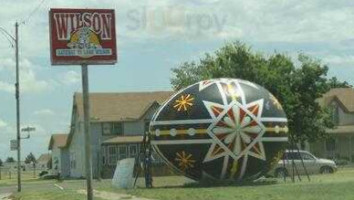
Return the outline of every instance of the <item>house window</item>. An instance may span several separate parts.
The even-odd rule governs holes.
[[[135,144],[131,144],[133,145],[129,145],[129,153],[130,157],[135,157],[137,154],[137,145]]]
[[[127,146],[125,145],[121,145],[118,147],[119,151],[119,160],[123,159],[127,157]]]
[[[75,154],[73,153],[71,153],[70,158],[70,167],[73,169],[77,168],[76,167],[76,161]]]
[[[123,135],[123,124],[121,122],[117,122],[113,123],[105,122],[106,123],[102,123],[102,131],[103,135]]]
[[[101,155],[102,159],[102,163],[104,166],[107,162],[106,157],[106,148],[103,146],[101,149],[101,153],[102,157]]]
[[[102,131],[103,135],[111,135],[112,133],[112,123],[103,123],[102,126]]]
[[[113,124],[113,134],[116,135],[123,135],[123,124],[120,122],[116,122],[114,123]]]
[[[53,162],[54,160],[54,169],[57,170],[59,169],[58,164],[59,166],[59,161],[57,157],[54,157]]]
[[[115,165],[117,160],[117,150],[115,146],[108,146],[108,164],[111,165]]]

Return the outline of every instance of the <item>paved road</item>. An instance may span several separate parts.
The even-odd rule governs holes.
[[[48,190],[53,189],[55,188],[54,184],[46,182],[41,183],[39,182],[29,182],[31,183],[26,183],[22,184],[22,191],[34,189],[39,190]],[[17,185],[10,185],[6,186],[1,186],[0,189],[0,200],[2,200],[2,199],[5,194],[9,194],[17,192]]]
[[[4,186],[0,187],[0,199],[2,199],[4,194],[6,194],[10,193],[10,194],[16,191],[17,189],[17,187],[15,186]]]
[[[0,200],[5,199],[6,198],[7,200],[7,196],[8,197],[12,194],[10,193],[2,193],[4,194],[0,194]]]

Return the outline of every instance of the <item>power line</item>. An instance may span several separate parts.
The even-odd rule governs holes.
[[[8,41],[11,45],[11,47],[14,47],[14,44],[12,40],[10,39],[14,39],[8,35],[7,31],[4,31],[6,30],[1,27],[0,28],[0,32]]]
[[[28,16],[26,19],[21,22],[23,24],[28,23],[31,17],[38,11],[41,6],[46,0],[42,0],[32,11]]]

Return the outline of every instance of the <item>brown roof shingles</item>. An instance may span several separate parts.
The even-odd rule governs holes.
[[[40,156],[37,160],[37,162],[48,162],[51,158],[51,154],[44,154],[40,155]]]
[[[338,101],[343,108],[345,112],[354,112],[354,89],[350,88],[333,88],[335,89],[331,89],[330,91],[323,95],[323,97],[318,100],[319,104],[322,106],[327,106],[335,99]]]
[[[158,92],[141,92],[119,93],[92,93],[89,95],[90,103],[90,115],[92,120],[99,122],[122,121],[130,121],[137,120],[142,117],[149,108],[155,103],[161,104],[167,100],[174,92],[168,91],[160,91]],[[81,120],[83,115],[82,94],[80,93],[75,93],[74,98],[74,102],[77,107],[80,118]]]
[[[49,145],[49,150],[52,150],[54,148],[61,148],[66,146],[67,138],[68,138],[68,134],[53,134],[51,137]]]

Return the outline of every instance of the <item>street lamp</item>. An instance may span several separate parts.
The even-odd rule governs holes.
[[[0,31],[10,43],[13,48],[13,42],[15,43],[15,47],[16,67],[16,81],[15,86],[16,94],[15,92],[16,104],[16,109],[17,129],[17,156],[18,184],[18,192],[21,192],[21,171],[20,166],[21,168],[20,161],[21,146],[20,139],[20,101],[19,80],[19,61],[18,40],[18,27],[19,25],[17,21],[15,24],[15,37],[8,33],[5,29],[0,27]]]
[[[36,130],[35,127],[32,127],[28,126],[26,127],[21,129],[22,132],[27,132],[27,136],[24,138],[19,138],[22,139],[29,139],[30,137],[30,133],[31,131],[35,131]]]

